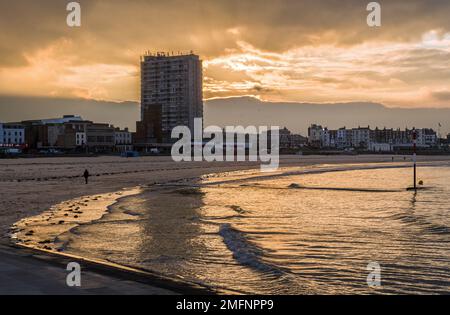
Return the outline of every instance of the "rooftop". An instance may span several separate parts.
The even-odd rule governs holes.
[[[141,57],[141,61],[151,60],[158,59],[170,59],[187,58],[199,59],[199,56],[194,54],[194,52],[192,51],[188,53],[178,52],[177,53],[171,52],[157,52],[155,53],[148,51],[142,56]]]

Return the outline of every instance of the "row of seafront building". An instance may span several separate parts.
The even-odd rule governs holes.
[[[33,120],[11,123],[0,123],[0,150],[10,149],[23,150],[30,152],[38,152],[48,150],[58,150],[74,153],[84,153],[88,152],[101,153],[122,152],[131,151],[136,149],[142,151],[142,142],[138,134],[130,132],[128,128],[122,129],[103,123],[96,123],[83,119],[79,116],[67,115],[60,118]],[[385,129],[362,127],[348,129],[344,127],[337,130],[330,130],[314,123],[308,129],[308,137],[292,133],[285,127],[279,130],[279,143],[281,152],[297,151],[307,147],[315,149],[334,149],[341,150],[354,149],[359,151],[382,152],[391,152],[411,149],[413,144],[413,134],[416,133],[417,145],[419,149],[435,148],[442,144],[448,145],[450,141],[450,134],[445,141],[439,138],[436,132],[432,129]],[[159,148],[155,143],[155,148]]]
[[[390,152],[403,150],[412,148],[414,133],[416,134],[417,146],[420,149],[436,148],[441,144],[437,132],[430,128],[414,129],[407,129],[403,130],[397,129],[380,128],[371,129],[370,126],[354,128],[349,129],[345,127],[335,130],[331,130],[320,125],[314,124],[308,128],[308,142],[311,147],[326,149],[338,149],[342,150],[349,149],[355,149],[363,151],[380,152]]]
[[[32,120],[12,123],[0,123],[0,149],[5,150],[25,150],[29,152],[51,150],[63,150],[67,152],[78,152],[82,153],[89,152],[101,153],[108,152],[121,152],[132,150],[132,133],[127,129],[120,129],[108,124],[94,122],[82,119],[80,116],[67,115],[59,118]]]
[[[147,152],[151,149],[159,151],[164,151],[165,146],[170,147],[171,143],[163,143],[156,141],[153,143],[147,143],[145,148],[142,147],[142,139],[138,133],[130,132],[128,128],[122,129],[103,123],[96,123],[83,119],[79,116],[71,115],[66,115],[61,118],[31,120],[12,123],[0,123],[0,150],[19,150],[33,153],[38,152],[52,152],[57,151],[73,153],[84,153],[88,152],[101,153],[123,152],[136,150]],[[308,139],[298,134],[292,134],[286,127],[280,130],[280,150],[297,150],[307,145]],[[224,133],[224,142],[227,136],[226,133]]]

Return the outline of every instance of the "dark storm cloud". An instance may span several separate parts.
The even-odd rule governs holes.
[[[66,15],[65,7],[68,1],[56,0],[25,1],[21,0],[10,1],[2,0],[0,4],[0,62],[4,65],[19,65],[26,62],[23,55],[62,38],[68,38],[75,41],[81,63],[102,60],[114,62],[134,62],[134,55],[127,54],[125,49],[142,51],[146,48],[170,50],[195,49],[210,58],[222,53],[224,48],[235,48],[236,37],[264,50],[281,51],[297,46],[328,42],[339,45],[351,45],[370,40],[408,41],[419,38],[428,30],[435,29],[445,32],[450,30],[450,1],[401,0],[381,1],[383,26],[378,29],[369,29],[366,24],[366,6],[369,1],[353,0],[308,1],[294,0],[187,0],[148,1],[140,0],[80,1],[83,15],[81,29],[68,28],[65,23]],[[239,33],[232,33],[229,29],[237,29]]]
[[[0,0],[0,94],[11,94],[90,98],[112,100],[139,100],[139,57],[147,50],[173,52],[194,50],[205,60],[205,97],[252,95],[272,100],[324,102],[356,100],[374,100],[401,106],[448,106],[448,100],[431,91],[445,91],[450,82],[450,18],[450,0],[380,0],[382,10],[382,28],[369,28],[366,22],[368,0],[108,0],[79,0],[82,10],[82,27],[73,29],[66,25],[66,5],[70,0]]]

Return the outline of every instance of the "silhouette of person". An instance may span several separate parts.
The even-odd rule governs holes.
[[[85,183],[88,184],[88,179],[90,175],[87,169],[84,171],[83,177],[85,178]]]

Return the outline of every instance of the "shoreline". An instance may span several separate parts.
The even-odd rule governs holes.
[[[64,265],[64,261],[70,258],[75,259],[87,265],[89,270],[101,274],[105,274],[116,278],[130,280],[171,290],[173,293],[192,294],[214,294],[214,291],[204,287],[200,288],[197,284],[191,284],[179,282],[175,279],[170,279],[161,275],[157,275],[149,271],[141,270],[134,268],[106,262],[101,262],[80,257],[55,252],[44,249],[31,248],[25,245],[13,244],[9,241],[5,243],[3,239],[0,243],[1,246],[2,242],[8,248],[14,251],[33,253],[38,257],[44,256],[44,262],[51,256],[51,261],[60,266]],[[167,176],[167,170],[152,170],[152,172],[158,172],[161,180],[150,183],[163,185],[169,182],[197,178],[204,175],[238,171],[243,170],[258,170],[260,165],[256,166],[249,163],[242,163],[239,165],[215,165],[212,167],[200,167],[196,168],[182,167],[180,173],[180,167],[176,167],[177,176]],[[290,166],[301,167],[314,167],[330,165],[342,164],[343,160],[330,158],[317,161],[306,161],[297,157],[293,163],[282,163],[280,167]],[[378,157],[369,161],[346,157],[346,161],[351,164],[374,163],[372,167],[377,168],[376,164],[385,163],[393,163],[385,157],[381,159]],[[437,157],[430,159],[421,159],[421,162],[443,161],[450,162],[448,158]],[[76,198],[83,199],[83,196],[92,196],[97,194],[95,190],[93,195],[85,195],[71,199],[67,199],[59,203],[69,202]],[[406,161],[398,161],[400,165],[394,167],[407,167],[406,165],[402,166]],[[128,196],[123,196],[115,199],[114,204],[122,198],[126,198]],[[42,216],[47,211],[40,211],[38,215]],[[142,186],[147,186],[139,178]],[[115,194],[109,190],[108,194]],[[119,190],[123,190],[122,186]],[[104,211],[101,218],[105,213]]]
[[[64,252],[65,242],[60,240],[62,236],[83,225],[95,223],[111,212],[112,207],[127,198],[141,194],[146,189],[150,187],[135,187],[131,188],[124,188],[118,191],[105,194],[108,197],[101,199],[102,196],[94,195],[68,200],[44,212],[37,216],[26,218],[14,224],[14,228],[22,231],[15,232],[11,237],[10,249],[24,251],[34,255],[33,256],[39,259],[45,256],[44,260],[65,269],[68,262],[77,262],[83,266],[83,270],[87,269],[107,276],[111,276],[120,279],[137,282],[166,290],[169,290],[175,294],[194,295],[212,295],[220,292],[203,285],[175,278],[146,269],[112,262],[107,260],[85,257],[71,253]],[[33,222],[39,217],[45,217],[56,213],[55,221],[63,218],[62,214],[68,210],[62,205],[72,204],[76,205],[81,200],[86,203],[87,199],[94,200],[90,205],[86,204],[81,210],[88,212],[94,210],[94,215],[77,222],[70,223],[61,230],[57,229],[48,234],[38,234],[37,238],[32,245],[30,241],[26,241],[20,238],[26,238],[26,234],[20,232],[25,232],[27,228],[34,228],[33,225],[29,226],[28,223]],[[228,290],[219,290],[223,293],[236,294],[243,293],[239,291]],[[48,240],[50,235],[55,238],[52,241]],[[56,231],[60,234],[51,235]],[[58,243],[62,243],[60,248]],[[50,248],[49,245],[55,245]]]
[[[360,170],[367,170],[397,168],[409,168],[406,163],[395,165],[391,163],[370,163],[361,165],[355,164],[344,164],[337,167],[323,164],[314,166],[314,168],[288,169],[284,168],[272,173],[260,173],[256,170],[251,169],[244,171],[232,171],[224,173],[217,173],[205,174],[199,177],[188,178],[151,185],[142,185],[135,187],[125,187],[119,190],[103,194],[87,195],[64,201],[55,205],[35,216],[27,217],[13,224],[10,228],[9,236],[12,244],[34,249],[62,252],[67,241],[60,238],[65,234],[69,233],[78,227],[100,221],[111,211],[113,206],[118,204],[121,200],[142,194],[144,191],[153,189],[157,190],[169,187],[198,187],[223,184],[231,182],[238,183],[250,179],[270,179],[295,175],[305,175],[340,172]],[[203,177],[210,180],[218,176],[226,178],[230,175],[230,180],[214,181],[208,181],[202,184],[196,184],[192,182]],[[321,187],[306,187],[297,185],[289,188],[304,189],[328,189]],[[427,167],[434,167],[435,163],[421,162],[418,166]],[[337,187],[334,190],[352,190]],[[369,192],[378,190],[365,189]],[[35,229],[39,231],[36,236]]]
[[[216,293],[214,290],[196,284],[183,281],[168,277],[145,270],[109,262],[101,260],[97,260],[66,253],[57,252],[31,247],[21,244],[10,244],[7,249],[19,252],[51,266],[57,267],[64,271],[69,262],[76,262],[80,264],[83,272],[92,272],[115,279],[125,281],[129,281],[145,285],[157,290],[160,289],[162,294],[204,295],[212,295]]]
[[[117,191],[104,194],[100,194],[88,195],[73,199],[64,201],[35,216],[25,218],[15,223],[10,229],[10,237],[12,242],[16,245],[45,250],[55,250],[59,252],[63,250],[65,245],[59,237],[66,233],[70,233],[74,228],[100,220],[109,211],[110,207],[119,202],[121,199],[140,194],[144,188],[142,187],[133,187],[131,188],[124,188]],[[35,229],[41,228],[41,234],[35,235]],[[53,249],[48,245],[54,245]],[[58,247],[56,244],[63,243]],[[30,243],[35,245],[27,245]]]

